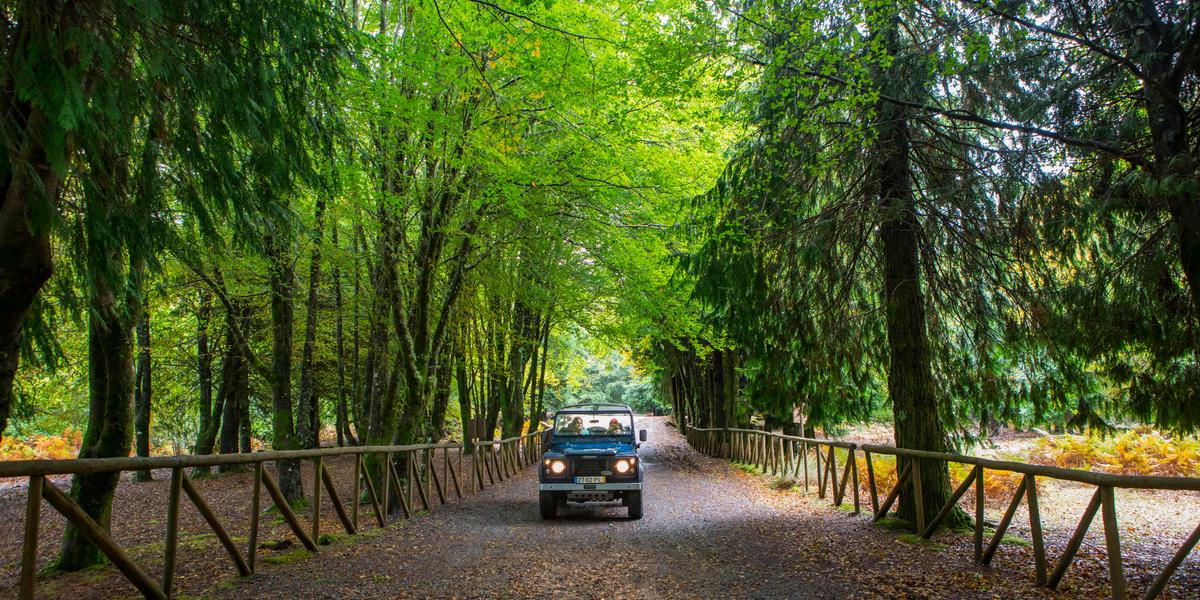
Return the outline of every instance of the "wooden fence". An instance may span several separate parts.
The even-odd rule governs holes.
[[[844,441],[807,438],[749,429],[689,427],[685,422],[683,426],[689,444],[705,454],[756,466],[762,471],[799,480],[802,472],[806,492],[809,488],[809,456],[815,462],[818,496],[825,499],[827,486],[835,507],[844,504],[847,481],[851,482],[855,514],[861,512],[858,482],[861,476],[855,453],[863,453],[873,518],[876,522],[887,515],[904,486],[911,486],[916,503],[917,522],[914,527],[927,540],[965,494],[974,486],[974,533],[975,561],[989,566],[1023,499],[1027,507],[1037,585],[1057,589],[1099,510],[1102,516],[1112,599],[1123,600],[1128,597],[1128,586],[1123,571],[1114,489],[1136,489],[1200,491],[1200,478],[1118,475],[1031,464]],[[1092,498],[1052,570],[1047,557],[1036,485],[1038,476],[1095,486]],[[930,462],[957,463],[973,467],[932,521],[926,522],[921,501],[921,468]],[[1023,476],[1004,514],[985,546],[984,539],[984,478],[987,470],[1015,472]],[[1177,569],[1200,540],[1199,524],[1158,574],[1142,598],[1157,598]],[[896,456],[900,470],[896,484],[881,501],[875,477],[873,455]],[[843,453],[845,461],[839,480],[838,451]]]
[[[231,454],[135,458],[103,458],[60,460],[0,461],[0,478],[28,477],[28,495],[21,563],[19,599],[34,598],[37,569],[37,549],[42,499],[96,545],[122,574],[147,598],[164,599],[172,595],[179,535],[179,509],[181,496],[188,497],[228,554],[237,572],[244,577],[254,572],[260,519],[261,490],[265,487],[273,504],[300,543],[310,552],[317,552],[320,538],[322,489],[327,493],[341,526],[349,535],[359,532],[359,509],[364,489],[378,527],[386,527],[391,512],[398,508],[407,520],[417,509],[417,501],[425,511],[432,507],[434,494],[441,505],[449,501],[451,490],[458,498],[504,480],[539,460],[543,450],[543,430],[516,437],[476,442],[472,475],[464,478],[462,443],[453,443],[392,446],[364,446]],[[171,474],[161,582],[154,580],[75,501],[46,480],[48,476],[138,471],[170,468]],[[246,465],[254,471],[247,552],[243,554],[215,513],[187,477],[185,468]],[[281,490],[265,464],[285,460],[312,461],[311,519],[307,528],[285,499]],[[349,513],[324,463],[326,458],[353,455],[353,484],[349,494]],[[379,487],[365,472],[369,457],[383,458]],[[403,456],[407,477],[399,477],[393,458]]]

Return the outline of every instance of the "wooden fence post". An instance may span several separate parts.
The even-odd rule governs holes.
[[[321,503],[321,492],[322,482],[323,460],[320,456],[313,460],[314,467],[313,486],[312,497],[311,536],[315,543],[319,543],[320,537]]]
[[[166,532],[165,536],[162,581],[162,591],[168,597],[173,593],[173,581],[176,565],[178,533],[178,516],[183,474],[181,468],[174,468],[172,471],[168,498]]]
[[[1109,577],[1113,600],[1124,600],[1127,596],[1127,586],[1123,571],[1118,524],[1116,515],[1114,491],[1111,486],[1100,486],[1101,502],[1101,511],[1103,519],[1106,545],[1108,556]]]
[[[71,499],[53,485],[44,485],[42,490],[43,496],[51,506],[77,527],[81,533],[100,549],[126,578],[146,597],[156,600],[166,600],[167,596],[161,589],[98,524]]]
[[[29,478],[27,503],[25,521],[20,580],[19,599],[24,600],[33,600],[35,591],[37,571],[36,567],[39,523],[43,488],[45,484],[45,476],[35,475]]]
[[[259,530],[259,523],[261,516],[260,503],[264,464],[263,462],[256,462],[254,470],[254,480],[251,501],[250,528],[248,540],[248,550],[247,559],[249,570],[253,573],[255,568],[257,549],[257,541]]]

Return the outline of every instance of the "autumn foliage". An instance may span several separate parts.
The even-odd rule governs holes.
[[[986,470],[984,478],[984,489],[985,501],[990,504],[1004,503],[1010,500],[1022,480],[1023,475],[1019,473],[993,470]],[[895,457],[874,455],[872,459],[878,494],[883,497],[896,485],[898,477]],[[951,484],[956,487],[969,476],[972,466],[951,462],[949,467]],[[859,480],[860,492],[865,496],[870,493],[866,461],[864,457],[857,457],[857,465],[860,476]]]
[[[17,460],[52,459],[71,459],[77,457],[82,441],[82,432],[72,429],[67,429],[60,435],[38,435],[22,440],[11,437],[0,438],[0,460],[6,461]]]
[[[1200,476],[1200,442],[1195,439],[1173,437],[1155,430],[1142,428],[1129,431],[1115,437],[1103,438],[1098,436],[1068,435],[1040,438],[1027,459],[1031,462],[1068,468],[1122,474],[1186,476],[1193,477]]]

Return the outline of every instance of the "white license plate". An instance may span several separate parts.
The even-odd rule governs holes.
[[[605,483],[605,476],[576,476],[575,479],[575,483],[584,484],[592,484]]]

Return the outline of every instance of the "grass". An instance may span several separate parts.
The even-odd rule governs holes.
[[[923,547],[931,550],[938,551],[942,550],[948,547],[947,545],[928,539],[922,537],[918,535],[910,533],[898,535],[898,539],[903,542],[914,545]]]
[[[736,462],[731,462],[735,467],[744,472],[750,474],[754,474],[759,475],[766,473],[755,465],[747,464]]]
[[[1031,547],[1032,543],[1026,539],[1010,535],[1006,535],[1001,538],[1001,543],[1025,547]]]
[[[301,548],[292,551],[277,555],[271,556],[265,556],[261,559],[268,564],[278,565],[291,564],[310,558],[314,554],[305,549]]]
[[[775,490],[784,491],[798,487],[795,481],[789,478],[776,478],[770,483],[770,487]]]
[[[882,527],[893,530],[913,530],[914,526],[912,522],[907,520],[893,517],[886,517],[875,522],[876,525]]]

